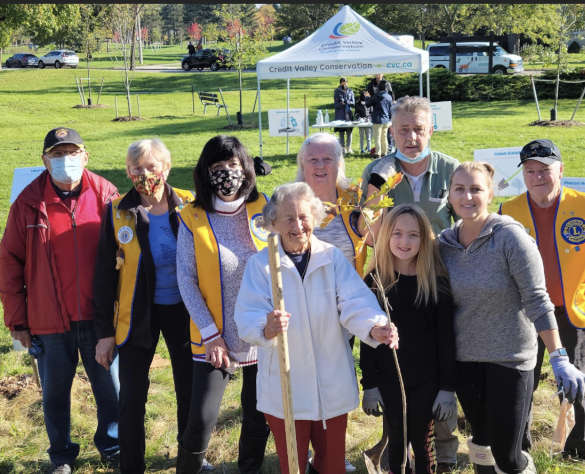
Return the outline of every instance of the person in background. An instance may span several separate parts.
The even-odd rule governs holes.
[[[563,351],[582,372],[585,368],[585,361],[574,358],[578,350],[582,353],[585,346],[583,331],[585,327],[585,300],[579,297],[585,286],[585,252],[581,251],[585,240],[585,193],[562,186],[563,166],[560,150],[551,140],[539,139],[530,142],[523,147],[520,153],[520,161],[527,192],[503,203],[498,213],[511,216],[522,224],[531,237],[535,239],[543,261],[547,291],[555,308],[555,315],[560,337],[564,345]],[[564,454],[585,461],[585,409],[582,399],[574,402],[575,425],[568,436],[564,449]],[[538,388],[545,346],[539,339],[537,359],[534,371],[534,391]],[[532,446],[529,417],[523,440],[523,448],[528,451]]]
[[[362,176],[362,189],[365,197],[377,192],[387,179],[397,172],[404,173],[404,179],[387,194],[393,199],[395,205],[414,203],[423,209],[432,226],[433,232],[437,235],[444,229],[449,227],[456,219],[456,215],[448,201],[448,192],[451,175],[459,163],[456,159],[438,151],[431,150],[431,137],[433,132],[431,103],[427,98],[404,96],[392,105],[392,132],[396,146],[395,152],[367,165]],[[435,420],[435,442],[438,462],[437,473],[449,472],[455,467],[457,459],[458,439],[454,432],[457,426],[457,414],[444,420]],[[364,233],[368,230],[360,217],[359,232]],[[375,237],[379,224],[377,220],[371,227]],[[372,237],[368,236],[367,243],[372,244]]]
[[[380,82],[385,79],[383,73],[378,73],[372,78],[368,84],[367,88],[367,92],[372,96],[376,94],[380,88]],[[385,81],[384,87],[391,96],[393,101],[397,100],[396,99],[394,93],[392,89],[391,81]]]
[[[383,297],[373,280],[377,268],[401,341],[401,346],[397,351],[398,360],[405,387],[407,414],[407,437],[414,450],[416,474],[435,472],[434,438],[433,417],[444,420],[457,415],[457,402],[455,396],[455,354],[453,320],[454,307],[446,271],[440,259],[430,223],[423,210],[412,204],[402,204],[384,213],[378,240],[376,242],[376,258],[369,263],[365,281],[381,302]],[[382,399],[389,431],[389,464],[391,472],[399,473],[404,454],[403,443],[402,395],[392,351],[383,344],[374,349],[364,343],[360,348],[360,364],[364,389],[363,408],[367,414],[381,414],[377,407],[379,399]],[[411,469],[407,462],[407,472]]]
[[[118,395],[112,375],[95,361],[96,332],[92,304],[92,285],[102,216],[107,203],[118,195],[116,187],[110,182],[86,169],[89,155],[78,132],[70,128],[58,127],[48,132],[43,144],[42,160],[46,170],[23,190],[11,206],[0,248],[0,296],[4,309],[4,320],[13,338],[32,351],[37,359],[42,389],[44,421],[50,445],[48,452],[54,474],[69,474],[79,453],[79,445],[70,439],[70,412],[71,390],[80,355],[96,401],[97,409],[97,426],[93,441],[107,464],[117,464],[119,452],[118,433]]]
[[[144,139],[130,144],[126,158],[126,173],[133,186],[125,195],[113,201],[107,208],[102,229],[95,275],[94,295],[98,341],[96,349],[96,360],[106,369],[111,364],[116,346],[119,354],[120,402],[120,472],[125,473],[143,473],[145,469],[145,408],[149,385],[149,371],[161,332],[165,340],[171,361],[177,406],[178,437],[182,434],[187,423],[191,389],[191,360],[188,333],[189,318],[179,292],[176,271],[176,242],[179,223],[178,211],[194,198],[192,192],[175,188],[168,184],[168,176],[171,170],[171,154],[159,139]]]
[[[398,337],[395,327],[391,325],[372,294],[339,249],[316,238],[312,233],[314,226],[324,218],[324,207],[306,182],[296,182],[279,186],[263,210],[263,225],[279,235],[278,251],[280,256],[285,312],[274,310],[268,260],[268,248],[249,258],[236,304],[235,316],[238,332],[245,341],[258,346],[258,378],[257,387],[258,409],[264,413],[273,434],[282,474],[289,474],[278,356],[277,334],[287,332],[290,361],[290,373],[300,472],[305,473],[309,441],[315,449],[314,460],[308,471],[323,474],[338,474],[344,472],[345,437],[347,414],[360,403],[353,359],[347,339],[346,330],[356,335],[365,343],[375,347],[382,343],[397,347]]]
[[[384,156],[388,154],[388,139],[387,135],[391,122],[392,113],[391,108],[393,101],[386,88],[386,81],[382,80],[379,85],[377,92],[372,95],[368,92],[364,92],[366,99],[366,106],[372,106],[372,113],[373,133],[376,150],[376,157]]]
[[[355,99],[353,91],[348,85],[346,78],[341,77],[340,80],[340,85],[335,89],[334,94],[335,120],[348,121],[352,121],[353,117],[352,108],[355,104]],[[333,130],[339,133],[339,141],[343,149],[345,154],[352,154],[352,136],[353,128],[342,128],[340,127]]]
[[[439,238],[441,256],[448,270],[455,306],[455,339],[456,345],[457,395],[472,431],[472,437],[468,439],[469,455],[477,473],[514,473],[537,474],[531,455],[522,450],[522,442],[532,395],[533,377],[537,356],[537,332],[547,349],[556,382],[569,401],[582,400],[585,384],[585,375],[570,363],[559,337],[553,306],[546,291],[544,269],[536,244],[519,223],[510,217],[488,212],[488,208],[493,196],[493,166],[482,162],[465,162],[454,171],[449,188],[449,200],[460,219],[450,228],[442,232]]]
[[[193,384],[188,425],[180,441],[177,474],[196,474],[201,471],[211,435],[216,423],[222,398],[231,374],[238,368],[242,367],[242,384],[241,397],[242,419],[238,453],[238,470],[244,474],[258,474],[262,465],[269,429],[262,413],[256,409],[257,348],[240,338],[234,319],[234,307],[246,263],[250,257],[267,245],[267,234],[260,226],[261,212],[267,198],[257,191],[253,161],[243,144],[236,137],[220,135],[210,139],[205,145],[193,173],[196,201],[182,210],[178,240],[177,267],[179,288],[191,319],[192,375]]]
[[[191,41],[189,41],[188,46],[188,54],[190,55],[194,55],[196,51],[195,47]]]
[[[356,102],[355,109],[355,115],[357,119],[366,122],[371,122],[372,107],[366,105],[366,97],[363,90],[361,91]],[[371,149],[372,127],[358,127],[360,139],[360,151],[362,154],[369,153]]]

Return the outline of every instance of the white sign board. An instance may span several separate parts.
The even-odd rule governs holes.
[[[303,107],[296,109],[288,109],[288,128],[287,125],[287,113],[286,109],[276,109],[268,111],[269,132],[270,136],[286,136],[288,131],[288,136],[304,136],[305,124],[307,123]]]
[[[45,170],[45,166],[38,166],[36,167],[17,168],[14,170],[13,179],[11,192],[10,199],[10,203],[13,203],[24,188]]]
[[[434,131],[439,131],[452,130],[452,112],[451,101],[444,101],[442,102],[437,102],[431,103],[433,124]]]
[[[585,178],[583,177],[563,177],[562,180],[562,185],[582,192],[585,192]]]
[[[522,147],[511,147],[507,148],[498,148],[474,150],[474,161],[481,161],[490,163],[495,168],[494,183],[494,188],[495,196],[515,196],[526,191],[522,175],[521,169],[518,165],[520,162],[519,154]]]

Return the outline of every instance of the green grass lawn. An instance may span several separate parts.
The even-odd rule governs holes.
[[[124,170],[125,152],[130,143],[141,138],[160,137],[171,150],[173,165],[169,180],[174,186],[192,188],[192,170],[206,141],[218,133],[237,135],[255,156],[259,153],[257,113],[252,113],[256,92],[256,75],[244,73],[243,114],[244,130],[228,130],[224,112],[218,118],[210,108],[205,117],[197,97],[193,114],[191,89],[212,91],[222,87],[233,121],[238,107],[237,74],[233,72],[197,73],[156,73],[143,71],[132,73],[133,89],[139,96],[142,121],[114,122],[114,97],[118,97],[119,114],[125,115],[121,71],[92,70],[92,81],[105,81],[101,101],[105,108],[88,110],[72,108],[80,102],[74,79],[83,71],[42,69],[0,71],[0,233],[4,228],[14,167],[39,166],[43,138],[49,129],[60,125],[76,128],[86,142],[90,155],[89,168],[105,176],[125,191],[131,187]],[[537,137],[551,138],[561,148],[567,176],[585,176],[585,165],[582,160],[585,128],[536,128],[528,125],[537,118],[534,104],[530,102],[508,101],[504,102],[453,104],[453,131],[434,133],[431,146],[462,160],[472,160],[474,149],[522,145]],[[0,472],[37,472],[47,467],[47,443],[38,391],[28,385],[12,400],[0,395]],[[150,398],[147,407],[147,460],[150,472],[171,472],[176,452],[173,391],[169,367],[153,369]],[[285,139],[268,136],[267,109],[286,108],[286,81],[262,81],[263,156],[273,167],[272,175],[257,179],[260,190],[270,194],[276,185],[292,180],[296,169],[295,153],[304,138],[291,136],[287,155]],[[536,457],[540,472],[561,473],[585,472],[584,464],[572,464],[548,457],[549,442],[554,426],[557,407],[553,392],[552,373],[547,368],[547,379],[538,393],[535,419]],[[87,380],[81,376],[75,379],[73,401],[73,436],[81,445],[79,472],[113,472],[98,463],[99,457],[91,442],[95,421],[94,404]],[[230,386],[224,400],[218,428],[210,446],[209,459],[225,468],[225,472],[236,472],[235,453],[239,431],[238,406],[240,380],[236,379]],[[311,124],[318,109],[328,109],[333,116],[333,91],[339,81],[337,77],[291,80],[290,107],[302,107],[306,97]],[[349,457],[361,473],[365,472],[360,452],[375,443],[381,432],[380,420],[368,417],[358,409],[350,414],[347,445]],[[23,354],[12,352],[9,333],[3,327],[0,331],[0,383],[32,370]],[[370,158],[364,156],[347,157],[347,175],[357,179]],[[561,100],[559,118],[569,119],[575,100]],[[273,443],[269,444],[266,472],[277,473]],[[169,357],[164,346],[159,346],[158,354],[164,361]],[[466,464],[465,446],[462,442],[460,451],[462,466]],[[356,88],[364,78],[350,78],[350,85]],[[542,101],[541,107],[544,112],[552,107],[551,101]],[[585,122],[585,111],[581,110],[575,119]],[[354,151],[359,137],[354,130]]]

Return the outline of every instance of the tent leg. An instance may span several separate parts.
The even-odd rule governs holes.
[[[427,71],[427,97],[429,100],[429,101],[431,100],[430,89],[430,67]]]
[[[289,126],[289,107],[290,85],[290,79],[287,79],[287,85],[286,106],[286,153],[288,156],[289,152],[289,130],[288,132]]]
[[[262,114],[261,105],[260,80],[259,77],[258,76],[257,83],[257,88],[258,110],[258,116],[259,138],[259,154],[260,158],[263,158],[263,154],[262,131],[262,119],[261,112]]]
[[[423,78],[422,76],[423,72],[419,73],[419,96],[422,97],[424,96],[423,91]]]

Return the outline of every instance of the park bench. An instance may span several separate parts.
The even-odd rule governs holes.
[[[205,116],[207,106],[215,106],[217,109],[217,116],[219,116],[220,110],[223,107],[227,115],[229,118],[229,113],[222,94],[220,89],[218,95],[217,93],[200,91],[198,93],[201,103],[204,108],[204,114]]]

